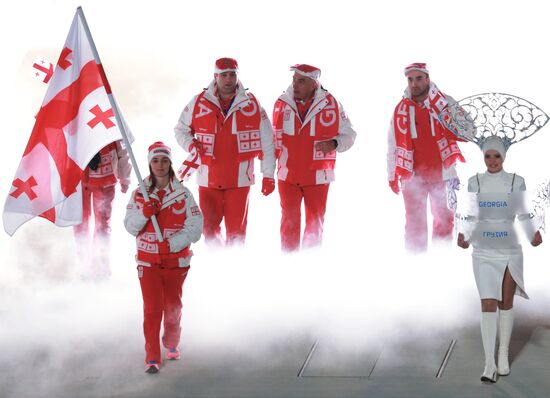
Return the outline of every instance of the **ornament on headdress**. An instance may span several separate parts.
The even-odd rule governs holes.
[[[531,136],[544,127],[549,120],[549,116],[541,109],[532,103],[519,97],[507,94],[493,92],[466,97],[458,102],[448,106],[440,113],[439,119],[443,125],[457,136],[466,140],[476,143],[482,150],[487,147],[495,148],[495,137],[499,137],[504,147],[504,153],[512,145]],[[544,218],[545,208],[550,206],[550,180],[539,185],[532,202],[533,210],[529,213],[536,225],[536,229],[544,229],[545,225]],[[457,212],[455,217],[459,223],[467,219]]]
[[[485,139],[494,136],[501,138],[507,150],[511,145],[530,137],[543,127],[549,121],[549,116],[542,110],[532,103],[519,97],[502,93],[485,93],[464,98],[458,102],[447,107],[440,113],[439,118],[443,125],[459,137],[475,143],[481,148]]]

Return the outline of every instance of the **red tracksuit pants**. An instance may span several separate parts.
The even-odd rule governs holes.
[[[115,194],[115,186],[101,187],[91,187],[85,186],[82,193],[83,199],[83,219],[82,223],[74,227],[75,233],[77,236],[88,237],[90,232],[89,229],[89,223],[91,215],[91,209],[93,205],[95,227],[94,228],[94,238],[108,236],[111,230],[110,226],[110,222],[112,210],[112,204]]]
[[[162,337],[162,344],[166,349],[177,348],[179,344],[181,329],[180,325],[182,309],[182,289],[189,267],[182,268],[173,265],[175,260],[158,264],[154,264],[150,267],[138,266],[138,275],[141,287],[144,305],[144,321],[143,325],[145,340],[146,362],[153,361],[161,363],[160,333],[161,323],[164,317],[164,333]]]
[[[219,189],[199,187],[199,203],[204,219],[203,234],[207,243],[212,243],[221,245],[228,244],[244,244],[246,233],[248,206],[248,202],[250,187],[245,187],[229,189]],[[223,219],[225,223],[226,234],[226,238],[224,242],[221,232],[221,223]]]
[[[296,251],[300,249],[301,217],[301,206],[303,200],[305,209],[305,228],[303,238],[302,247],[307,248],[321,245],[322,241],[323,226],[329,187],[330,184],[326,184],[306,186],[300,186],[279,180],[278,185],[282,214],[280,231],[281,235],[281,246],[283,251]]]
[[[106,187],[93,187],[85,186],[82,193],[83,199],[83,220],[81,224],[74,226],[74,230],[79,258],[82,262],[83,267],[82,271],[85,276],[97,278],[105,277],[110,275],[109,255],[110,225],[112,210],[112,204],[115,194],[115,185]],[[92,207],[94,215],[94,231],[92,239],[90,228],[90,220]]]
[[[453,213],[447,206],[446,181],[436,181],[434,182],[426,181],[419,177],[412,177],[402,183],[402,191],[404,200],[406,216],[405,235],[405,246],[408,251],[423,251],[427,250],[428,235],[427,220],[427,201],[429,197],[432,217],[433,218],[432,231],[432,240],[451,240],[454,222]]]

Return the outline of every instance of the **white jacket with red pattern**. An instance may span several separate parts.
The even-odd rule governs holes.
[[[151,266],[151,262],[159,264],[162,260],[173,259],[179,267],[189,266],[192,253],[189,248],[191,244],[199,240],[203,229],[203,216],[190,191],[174,178],[164,190],[166,192],[161,200],[156,188],[149,194],[150,198],[158,200],[161,204],[161,211],[156,215],[163,238],[169,242],[170,254],[159,254],[158,240],[150,218],[146,218],[142,211],[145,200],[139,188],[133,192],[127,207],[124,223],[126,230],[136,238],[137,254],[136,258],[138,265]],[[144,180],[147,190],[150,191],[150,176]]]
[[[130,176],[132,168],[127,150],[122,147],[121,141],[116,141],[101,149],[100,154],[101,159],[97,169],[93,171],[87,166],[83,179],[84,184],[91,187],[106,187],[115,185],[118,179],[120,185],[128,187],[130,184]]]
[[[417,157],[419,153],[425,154],[431,152],[430,159],[423,159],[423,163],[433,163],[432,169],[433,175],[438,176],[436,180],[443,181],[449,180],[457,177],[456,167],[455,163],[446,168],[441,160],[440,150],[436,138],[438,132],[449,140],[450,139],[456,140],[456,136],[442,125],[438,119],[432,116],[428,109],[422,104],[412,104],[406,116],[412,115],[415,120],[415,128],[406,134],[410,134],[413,144],[413,148],[421,148],[422,152],[417,150],[412,152],[413,165],[412,170],[413,175],[418,174],[415,165],[415,159],[418,163]],[[387,164],[388,181],[392,181],[396,180],[397,160],[396,154],[397,152],[396,128],[394,125],[394,118],[392,117],[388,131]],[[450,106],[456,103],[455,99],[449,95],[444,94],[445,99]],[[404,98],[411,100],[412,98],[409,87],[404,90]],[[426,119],[413,116],[417,113],[423,112],[429,115]],[[403,103],[403,99],[396,107],[396,110]],[[402,130],[398,127],[397,131]]]
[[[272,139],[273,133],[269,119],[266,113],[254,96],[246,91],[242,84],[238,82],[236,95],[232,104],[226,115],[224,115],[217,97],[215,81],[212,81],[206,90],[192,99],[184,109],[174,130],[176,140],[183,149],[190,152],[192,143],[196,140],[200,141],[205,152],[201,159],[201,164],[197,172],[197,181],[199,186],[221,189],[244,187],[253,185],[255,181],[254,170],[254,157],[259,154],[261,161],[261,171],[265,177],[273,178],[275,170],[274,144]],[[212,131],[205,131],[207,125],[214,126]],[[251,122],[240,123],[239,120],[247,119]]]
[[[329,183],[335,180],[334,171],[336,159],[336,152],[344,152],[353,146],[356,137],[356,133],[341,104],[326,90],[321,87],[317,89],[314,99],[303,121],[301,120],[293,94],[293,89],[291,85],[279,98],[274,106],[273,121],[278,162],[278,179],[302,186],[317,185]],[[336,140],[337,146],[335,151],[325,154],[315,149],[315,143],[332,139]]]

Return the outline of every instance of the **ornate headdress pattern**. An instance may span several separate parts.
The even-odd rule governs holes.
[[[492,92],[467,97],[454,104],[450,105],[440,113],[439,118],[442,124],[460,138],[476,143],[481,148],[489,137],[497,136],[501,139],[506,150],[513,144],[517,143],[531,136],[544,127],[549,120],[549,116],[541,109],[532,103],[519,97],[507,94]],[[544,215],[544,208],[550,206],[550,179],[540,184],[536,191],[533,200],[533,211],[531,215],[542,230],[545,226]],[[456,209],[456,196],[454,198],[454,209]]]
[[[541,129],[549,121],[549,116],[542,110],[532,103],[519,97],[507,94],[492,92],[467,97],[454,104],[449,106],[440,113],[439,118],[442,123],[457,136],[475,143],[481,148],[485,139],[493,136],[497,136],[502,139],[506,150],[512,145],[531,136]]]

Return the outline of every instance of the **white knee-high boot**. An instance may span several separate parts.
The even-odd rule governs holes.
[[[484,371],[481,377],[481,381],[496,382],[497,367],[495,363],[495,349],[497,329],[497,316],[496,312],[482,312],[481,319],[481,332],[483,345],[485,356],[485,366]]]
[[[498,374],[504,376],[508,375],[510,372],[509,362],[508,358],[509,346],[513,327],[514,319],[513,313],[512,309],[508,310],[499,310],[499,340],[498,363]]]

